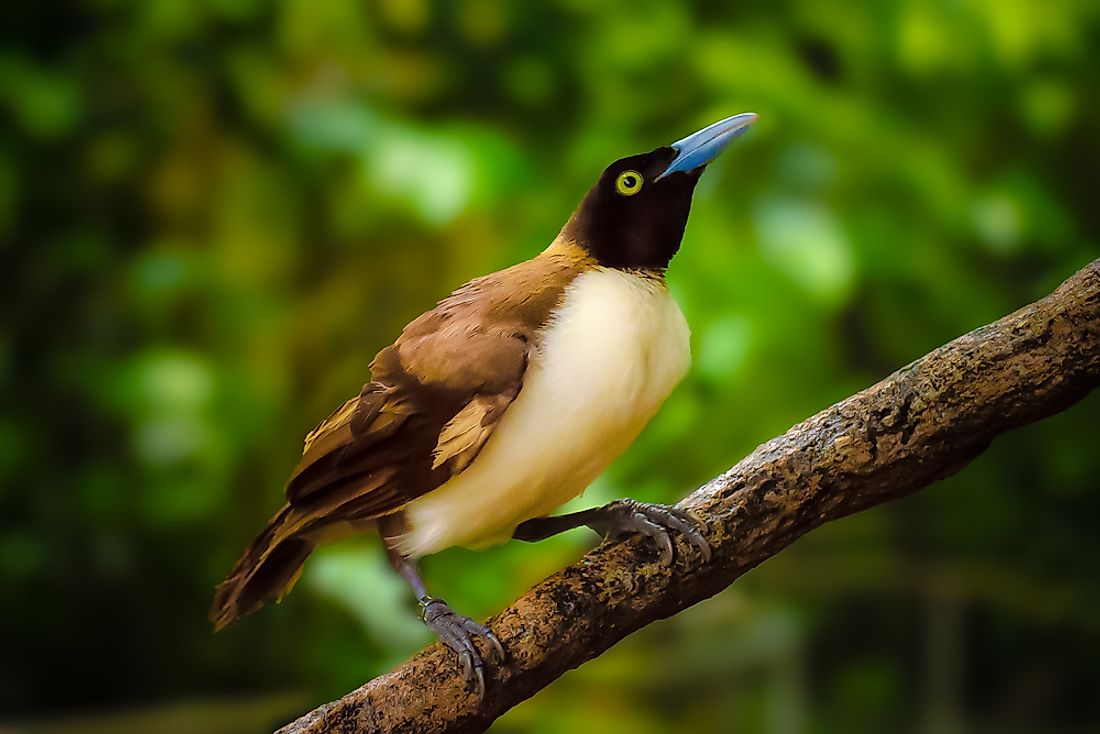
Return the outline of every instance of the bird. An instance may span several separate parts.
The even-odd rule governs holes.
[[[418,559],[456,545],[478,549],[513,539],[532,542],[585,525],[611,540],[639,532],[655,544],[664,563],[672,561],[670,531],[680,533],[706,563],[712,553],[699,518],[673,506],[624,499],[578,512],[552,516],[554,510],[579,495],[635,439],[690,368],[689,326],[666,284],[666,270],[681,245],[695,188],[706,166],[758,119],[755,113],[741,113],[719,121],[667,146],[617,160],[606,167],[548,247],[532,259],[466,283],[406,326],[394,343],[380,350],[370,364],[370,381],[306,435],[302,455],[285,486],[285,502],[217,586],[208,618],[217,630],[289,593],[313,549],[364,531],[378,532],[391,567],[408,583],[418,603],[420,618],[457,657],[468,683],[484,696],[486,662],[473,640],[480,637],[497,659],[505,659],[504,648],[489,627],[455,611],[444,599],[429,594],[419,574]]]

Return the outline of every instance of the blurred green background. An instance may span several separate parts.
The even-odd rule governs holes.
[[[625,495],[656,501],[678,498],[775,434],[952,338],[1041,296],[1100,252],[1100,5],[1086,0],[667,2],[348,0],[88,0],[78,3],[7,3],[0,13],[0,238],[3,242],[0,451],[0,728],[45,732],[265,732],[395,665],[430,640],[371,537],[319,551],[289,599],[213,637],[204,618],[214,585],[273,510],[308,429],[364,383],[370,358],[412,318],[466,279],[529,258],[548,243],[606,162],[665,144],[723,116],[752,109],[762,120],[705,174],[670,282],[693,328],[694,370],[635,446],[588,492],[586,505]],[[707,603],[640,633],[503,717],[494,732],[961,732],[1086,732],[1100,728],[1100,491],[1100,394],[1061,415],[1003,438],[963,473],[912,497],[823,527]],[[593,543],[580,531],[539,545],[444,553],[425,562],[429,587],[463,611],[488,616]]]

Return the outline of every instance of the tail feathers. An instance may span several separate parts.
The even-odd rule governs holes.
[[[288,508],[284,508],[254,540],[238,560],[225,580],[217,586],[208,617],[216,631],[257,610],[271,600],[280,601],[290,591],[300,574],[304,563],[314,548],[314,543],[293,534],[295,520]]]

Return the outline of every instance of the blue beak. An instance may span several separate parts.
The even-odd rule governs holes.
[[[757,114],[749,112],[732,116],[715,123],[672,144],[671,147],[677,151],[677,156],[657,178],[659,180],[672,173],[681,172],[688,172],[704,166],[714,160],[730,142],[744,134],[747,130],[758,118]]]

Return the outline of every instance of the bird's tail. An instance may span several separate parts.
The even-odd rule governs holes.
[[[271,520],[266,527],[252,542],[237,561],[224,581],[217,586],[208,617],[216,631],[257,610],[271,600],[279,601],[290,591],[300,574],[305,561],[314,548],[314,543],[296,534],[301,522],[299,514],[286,505]]]

